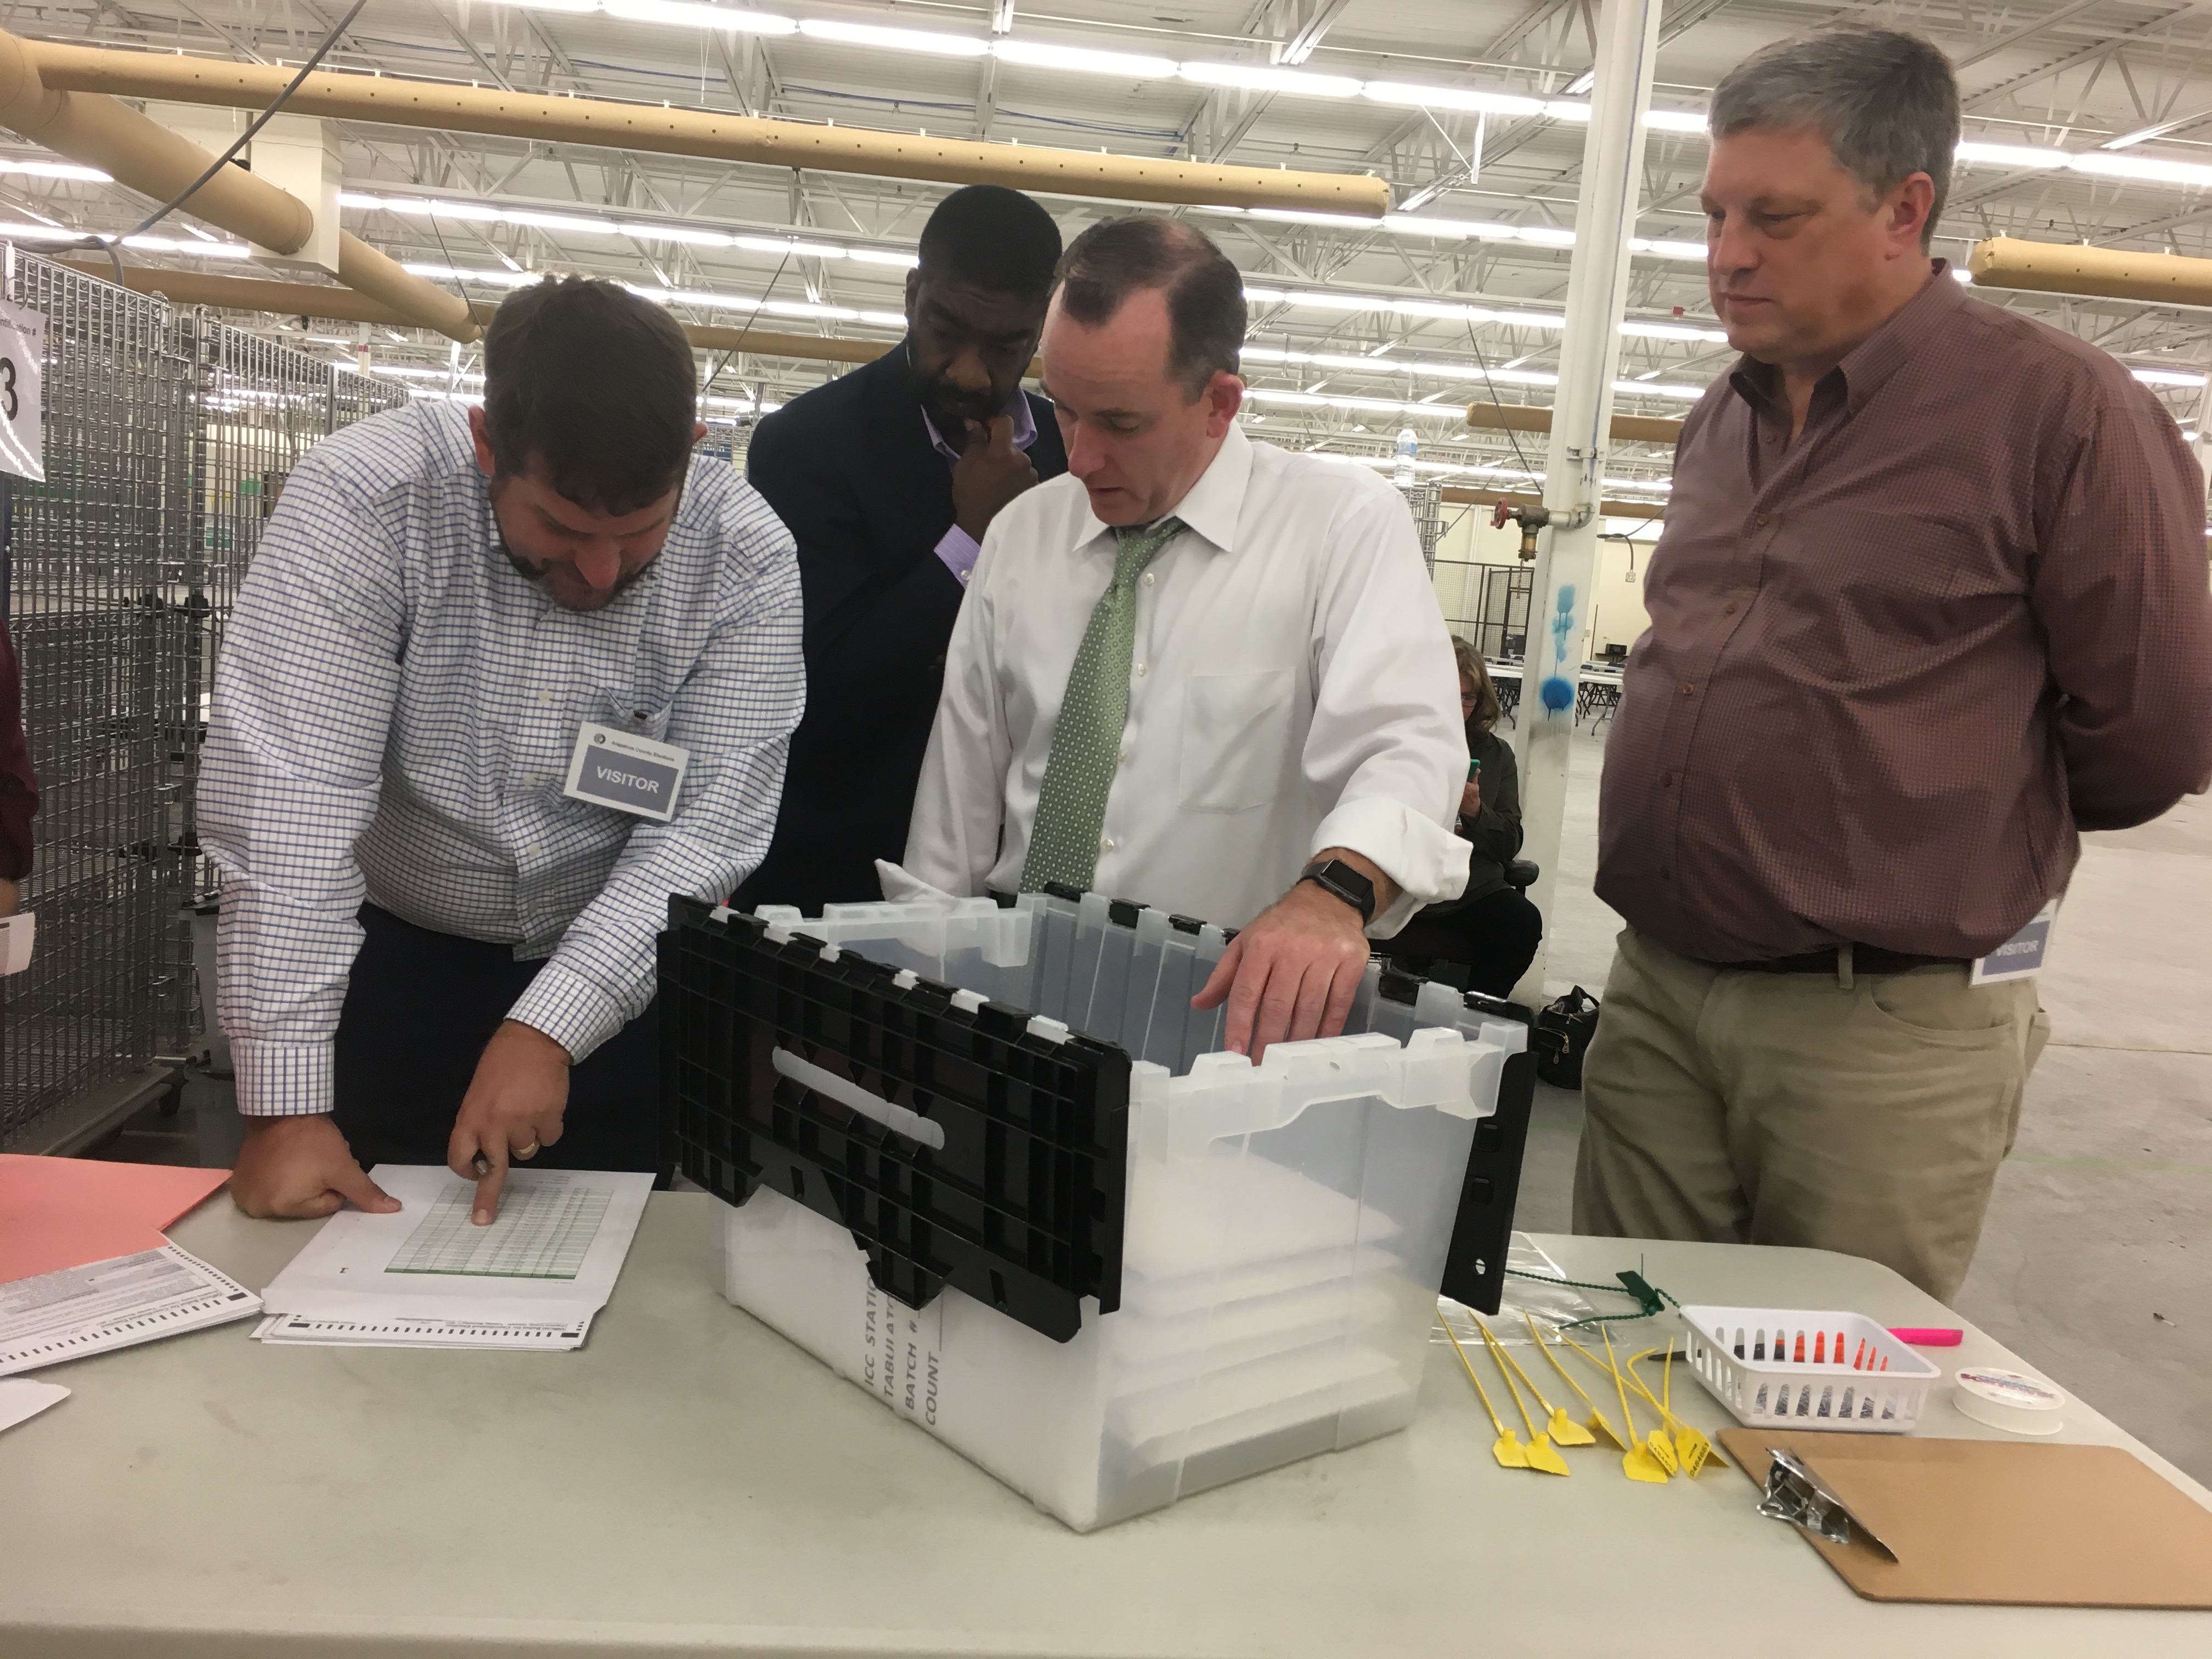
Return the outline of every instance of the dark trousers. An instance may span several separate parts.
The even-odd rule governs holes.
[[[1533,961],[1544,931],[1541,913],[1523,894],[1508,886],[1473,902],[1421,911],[1397,936],[1381,943],[1381,949],[1401,963],[1435,963],[1463,964],[1468,972],[1465,988],[1501,999],[1507,997]]]
[[[543,963],[514,960],[511,947],[442,934],[416,926],[373,905],[365,905],[357,916],[366,935],[353,968],[335,1040],[334,1119],[361,1164],[445,1164],[448,1138],[483,1049]],[[531,1160],[531,1167],[653,1172],[656,1169],[659,1056],[656,1002],[572,1069],[562,1138]]]

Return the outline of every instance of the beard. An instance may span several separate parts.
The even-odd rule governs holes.
[[[501,538],[500,550],[518,574],[543,590],[565,610],[581,611],[602,609],[651,574],[656,560],[619,577],[612,587],[589,606],[571,605],[547,586],[546,578],[555,562],[529,561],[518,555]]]

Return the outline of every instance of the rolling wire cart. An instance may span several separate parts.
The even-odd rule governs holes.
[[[44,483],[0,477],[0,601],[22,665],[24,721],[43,797],[34,827],[36,862],[21,901],[40,914],[38,951],[26,972],[0,981],[0,1149],[34,1152],[79,1149],[180,1079],[173,1057],[198,1045],[204,1021],[195,983],[191,907],[213,891],[191,826],[191,795],[221,632],[281,477],[307,447],[340,425],[405,401],[405,393],[170,305],[11,247],[6,248],[6,298],[45,318]]]

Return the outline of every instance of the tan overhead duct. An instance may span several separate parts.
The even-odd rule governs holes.
[[[955,184],[990,183],[1024,189],[1120,199],[1205,205],[1291,208],[1379,218],[1389,208],[1389,188],[1377,178],[1219,165],[909,135],[693,110],[319,70],[309,76],[285,107],[296,114],[785,167]],[[268,106],[294,73],[279,66],[40,43],[27,46],[48,88],[257,110]]]
[[[1548,433],[1553,426],[1552,410],[1548,408],[1475,403],[1468,408],[1465,422],[1471,428]],[[1684,422],[1672,418],[1615,415],[1612,418],[1608,433],[1613,441],[1674,444],[1680,437]]]
[[[0,124],[70,160],[100,169],[127,187],[163,202],[190,185],[215,161],[215,155],[107,96],[55,88],[43,82],[34,47],[0,31]],[[313,216],[305,203],[237,167],[225,167],[184,204],[193,215],[278,253],[293,252],[305,245],[314,232]],[[341,279],[393,309],[407,321],[466,341],[477,334],[465,302],[415,276],[349,234],[340,237]]]
[[[1536,507],[1541,504],[1538,497],[1477,488],[1446,485],[1440,491],[1443,501],[1455,504],[1493,505],[1503,501],[1510,506]],[[1599,510],[1601,517],[1663,519],[1666,509],[1664,504],[1638,501],[1601,501]]]
[[[1966,264],[1977,285],[2197,306],[2212,306],[2212,259],[1995,237],[1975,245]]]

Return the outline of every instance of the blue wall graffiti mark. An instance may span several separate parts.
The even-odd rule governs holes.
[[[1538,693],[1544,708],[1551,714],[1563,713],[1574,706],[1577,690],[1572,680],[1564,675],[1570,637],[1574,632],[1574,612],[1577,591],[1573,585],[1562,584],[1555,594],[1555,613],[1550,627],[1553,639],[1554,672],[1540,684]]]

